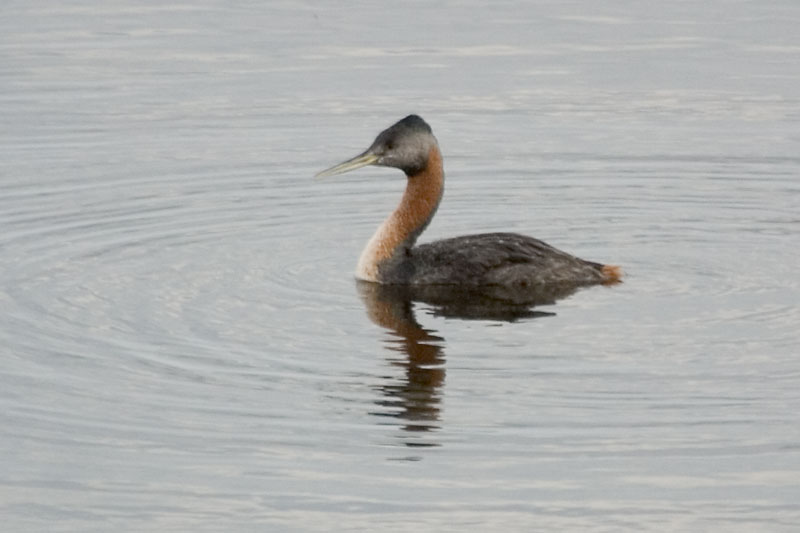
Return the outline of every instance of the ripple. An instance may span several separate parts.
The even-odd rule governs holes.
[[[417,529],[609,529],[611,523],[638,529],[723,529],[758,522],[766,529],[797,524],[796,498],[786,489],[797,474],[798,247],[797,77],[786,63],[792,42],[753,48],[747,41],[793,36],[790,13],[752,2],[733,6],[729,25],[719,26],[714,1],[687,24],[679,11],[578,13],[580,6],[555,4],[543,11],[511,4],[439,13],[435,3],[412,14],[384,7],[359,10],[354,20],[323,6],[286,2],[262,7],[96,6],[43,9],[16,2],[5,11],[2,104],[0,210],[0,343],[4,347],[0,383],[1,509],[11,530],[63,523],[63,529],[204,530],[225,522],[229,529],[354,528]],[[362,246],[402,194],[403,175],[383,168],[315,182],[313,173],[364,149],[382,127],[409,111],[422,113],[432,124],[445,154],[448,183],[444,204],[422,240],[505,229],[533,235],[585,258],[622,264],[628,275],[620,286],[589,288],[546,308],[547,318],[462,321],[420,304],[403,307],[393,330],[358,292],[351,273]],[[427,46],[420,34],[462,28],[446,46]],[[546,22],[533,34],[527,21],[532,13]],[[385,32],[389,18],[410,32]]]

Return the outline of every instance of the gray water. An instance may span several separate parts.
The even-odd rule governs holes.
[[[800,91],[800,6],[796,1],[624,2],[427,2],[391,4],[319,2],[86,2],[5,2],[0,10],[0,506],[3,531],[796,531],[800,520]],[[422,241],[484,230],[529,233],[587,259],[622,265],[628,275],[621,285],[589,288],[525,313],[466,313],[357,286],[352,274],[360,249],[400,196],[405,181],[397,171],[375,168],[315,182],[311,175],[366,148],[377,132],[412,111],[431,123],[445,157],[447,191],[438,215]]]

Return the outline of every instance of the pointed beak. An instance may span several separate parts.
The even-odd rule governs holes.
[[[379,156],[368,151],[353,158],[320,172],[315,175],[315,178],[319,178],[341,174],[366,166],[376,163],[379,158]]]

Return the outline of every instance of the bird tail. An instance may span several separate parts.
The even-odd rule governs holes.
[[[611,284],[621,282],[622,278],[624,274],[622,268],[616,265],[602,265],[601,271],[605,278],[604,283]]]

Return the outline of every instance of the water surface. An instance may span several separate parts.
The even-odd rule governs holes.
[[[368,530],[792,531],[800,521],[800,309],[800,247],[800,98],[800,8],[793,2],[724,2],[601,6],[591,2],[385,5],[294,2],[244,5],[88,2],[60,6],[11,1],[0,16],[0,346],[0,511],[7,531],[261,531]],[[412,111],[430,122],[445,154],[446,199],[422,240],[482,231],[515,231],[531,234],[588,259],[622,264],[628,275],[622,285],[586,289],[524,313],[446,308],[357,284],[351,275],[361,247],[398,199],[405,181],[395,170],[374,169],[314,182],[312,174],[365,149],[377,132]]]

